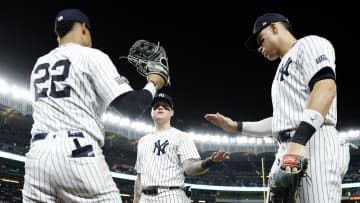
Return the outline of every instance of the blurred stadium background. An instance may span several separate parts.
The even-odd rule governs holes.
[[[212,152],[221,148],[232,153],[231,159],[213,167],[208,173],[200,176],[186,177],[186,184],[192,186],[192,201],[198,203],[228,202],[255,203],[264,202],[265,188],[267,181],[267,175],[271,167],[277,148],[276,144],[270,136],[265,138],[252,138],[247,135],[230,136],[226,134],[221,134],[206,128],[187,131],[194,140],[202,157],[207,157]],[[24,178],[24,167],[25,155],[29,148],[31,137],[30,133],[32,122],[32,110],[29,100],[29,92],[24,88],[19,87],[0,78],[0,202],[22,202],[21,194]],[[136,158],[136,148],[137,140],[146,133],[152,130],[152,123],[146,120],[131,121],[123,117],[113,109],[109,108],[108,113],[102,117],[106,128],[106,141],[103,150],[109,166],[113,172],[113,176],[120,190],[124,202],[132,202],[133,196],[133,186],[136,173],[134,169]],[[343,195],[342,202],[360,202],[360,159],[358,147],[360,143],[359,132],[357,129],[339,133],[351,143],[351,159],[349,169],[343,181]]]

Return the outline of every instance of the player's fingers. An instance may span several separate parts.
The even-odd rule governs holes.
[[[216,161],[220,161],[224,160],[226,155],[224,151],[219,151],[215,153],[215,159]]]
[[[213,158],[215,158],[217,154],[217,152],[213,152],[211,156]]]
[[[285,171],[290,173],[291,171],[291,167],[290,166],[286,166],[285,169]]]
[[[208,116],[204,118],[209,121],[213,124],[217,126],[221,127],[221,123],[219,119],[220,118],[218,118],[215,116]]]
[[[218,156],[216,152],[213,152],[211,156],[211,160],[215,162],[218,162]]]
[[[214,114],[207,114],[203,117],[206,119],[210,121],[216,120],[216,115]]]
[[[218,154],[219,160],[222,160],[229,159],[229,153],[224,151],[219,151]]]
[[[224,152],[222,156],[223,160],[225,160],[230,159],[230,154],[228,152]]]
[[[126,79],[128,78],[122,75],[121,78],[123,80],[128,84],[130,83],[128,79]]]
[[[297,167],[294,167],[290,170],[293,172],[297,172],[298,171]]]
[[[223,119],[221,120],[225,119],[225,116],[221,114],[218,112],[217,111],[216,115],[218,119]]]

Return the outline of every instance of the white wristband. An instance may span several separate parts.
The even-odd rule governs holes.
[[[148,82],[143,89],[145,89],[149,91],[152,95],[153,99],[155,95],[157,90],[156,89],[155,84],[152,82]]]
[[[322,114],[315,110],[311,109],[305,109],[303,113],[303,117],[302,120],[303,121],[311,125],[317,130],[320,128],[324,121],[324,116],[323,118]]]

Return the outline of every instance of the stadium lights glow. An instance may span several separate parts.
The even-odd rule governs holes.
[[[235,136],[230,136],[218,134],[213,135],[208,133],[204,134],[201,133],[189,132],[189,136],[196,142],[209,143],[217,143],[232,144],[245,145],[250,144],[254,145],[271,144],[276,143],[272,137],[264,137],[260,138],[248,136],[241,135]],[[131,120],[117,115],[114,113],[110,112],[103,115],[102,118],[103,122],[104,122],[120,126],[120,127],[129,128],[144,133],[149,133],[154,130],[154,126],[146,123],[140,122],[131,122]],[[4,80],[0,78],[0,95],[8,95],[17,100],[22,100],[31,101],[31,96],[30,91],[19,87],[15,85],[10,85]],[[358,139],[360,136],[360,130],[350,130],[347,132],[339,132],[340,136],[345,139]]]
[[[30,91],[23,89],[25,88],[20,88],[14,85],[12,87],[11,85],[11,90],[12,96],[16,99],[22,99],[30,101],[31,97]]]
[[[31,96],[30,91],[25,89],[26,88],[19,88],[18,86],[14,85],[9,85],[5,80],[1,79],[0,80],[0,94],[1,94],[5,95],[10,94],[11,97],[17,100],[24,100],[29,101],[31,100]]]
[[[1,178],[0,180],[5,182],[9,182],[18,184],[19,182],[19,181],[11,179]]]
[[[146,133],[151,132],[153,131],[154,127],[150,125],[146,124],[142,122],[132,122],[130,126],[133,129],[137,131],[141,131]]]
[[[125,194],[121,193],[120,196],[128,197],[132,196],[129,194]]]
[[[244,191],[248,192],[253,191],[266,191],[267,187],[247,187],[227,186],[206,185],[194,184],[189,184],[185,183],[186,186],[191,186],[192,189],[206,190],[225,191]],[[26,158],[26,157],[19,155],[14,154],[7,152],[0,151],[0,157],[18,161],[21,162],[25,162]],[[132,175],[119,173],[111,172],[112,176],[116,178],[135,181],[136,177],[136,175]],[[342,184],[342,188],[356,188],[360,187],[360,183],[345,183],[347,184]]]
[[[360,130],[350,130],[346,132],[341,132],[339,133],[341,137],[347,139],[356,138],[360,136]]]
[[[0,94],[8,94],[6,93],[10,92],[10,88],[6,81],[2,79],[0,79],[0,88],[1,86],[0,90]]]
[[[273,138],[269,137],[265,137],[263,138],[264,140],[265,145],[266,144],[270,144],[274,143],[274,142]]]
[[[236,143],[236,139],[234,137],[230,137],[229,140],[230,145],[231,144],[235,144]]]

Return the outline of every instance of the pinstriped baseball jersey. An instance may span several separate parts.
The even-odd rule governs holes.
[[[136,171],[141,175],[141,183],[142,187],[153,186],[178,186],[183,187],[185,179],[184,175],[184,171],[181,165],[183,161],[191,158],[200,159],[200,156],[194,143],[186,133],[175,128],[172,128],[167,130],[146,135],[139,140],[137,151]]]
[[[297,41],[295,45],[283,56],[279,65],[273,81],[271,93],[272,97],[273,113],[273,118],[272,122],[273,128],[273,132],[278,132],[284,130],[296,128],[302,119],[302,115],[307,103],[307,100],[310,94],[309,82],[316,73],[321,69],[325,67],[330,67],[335,72],[335,53],[332,44],[324,38],[312,35],[303,38]],[[325,123],[335,126],[337,121],[337,112],[336,105],[337,101],[335,97],[326,117]]]
[[[32,102],[34,123],[31,131],[32,135],[39,133],[60,131],[65,130],[80,130],[85,131],[94,137],[102,146],[104,142],[104,128],[101,120],[101,116],[104,112],[111,101],[118,96],[133,89],[128,84],[121,80],[118,72],[108,56],[99,50],[82,46],[77,44],[69,43],[56,48],[49,53],[39,58],[36,63],[32,72],[30,85],[33,98]]]
[[[283,130],[294,129],[298,126],[302,119],[303,112],[307,104],[311,91],[309,87],[309,83],[316,73],[325,67],[330,67],[335,72],[335,53],[332,44],[326,39],[316,36],[307,36],[297,41],[296,43],[282,58],[275,75],[272,87],[273,117],[272,124],[273,132],[276,133]],[[342,180],[347,170],[350,156],[348,145],[338,136],[335,128],[337,120],[336,96],[332,103],[324,122],[326,124],[316,131],[306,145],[307,152],[309,159],[309,165],[307,171],[307,177],[302,179],[301,187],[299,190],[299,194],[296,198],[296,203],[318,203],[322,202],[331,203],[339,203],[341,200],[341,186]],[[269,176],[270,182],[275,172],[279,169],[282,158],[287,151],[288,147],[288,142],[280,143],[278,152]],[[295,131],[292,131],[292,137]]]

